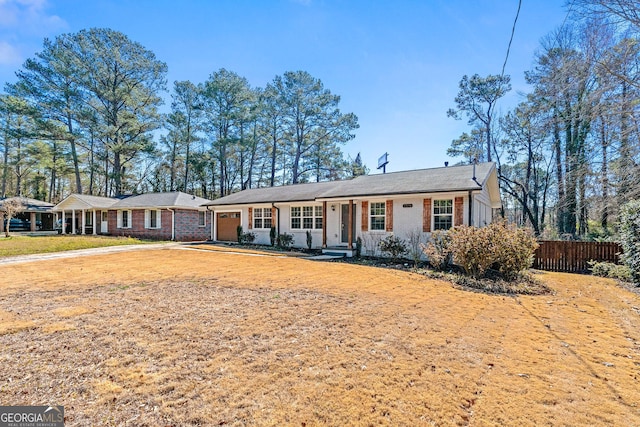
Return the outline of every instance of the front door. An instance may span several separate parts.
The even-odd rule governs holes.
[[[237,228],[241,223],[240,212],[218,212],[217,215],[217,241],[238,241],[237,234]]]
[[[341,204],[341,242],[347,244],[349,243],[348,232],[349,210],[349,204]],[[356,206],[354,203],[352,210],[352,242],[355,242],[355,222]]]
[[[100,230],[101,234],[107,234],[108,232],[108,211],[101,211],[101,225]]]

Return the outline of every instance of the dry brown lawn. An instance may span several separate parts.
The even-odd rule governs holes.
[[[415,274],[347,264],[314,262],[301,259],[173,248],[130,252],[0,266],[0,402],[5,405],[64,404],[68,426],[111,425],[151,426],[188,425],[510,425],[609,425],[640,426],[640,297],[603,278],[545,273],[537,276],[555,290],[554,295],[515,297],[471,292]]]

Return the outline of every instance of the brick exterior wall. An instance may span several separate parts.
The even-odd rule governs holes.
[[[132,220],[131,228],[117,228],[117,210],[109,210],[108,215],[108,234],[116,236],[126,236],[146,239],[159,240],[171,240],[172,212],[166,209],[161,209],[161,228],[157,229],[149,229],[145,228],[145,209],[134,209],[131,214]],[[199,214],[197,210],[175,209],[175,237],[176,241],[200,241],[210,239],[211,233],[211,220],[210,215],[205,215],[207,225],[203,227],[199,226]]]
[[[199,225],[199,213],[195,210],[184,210],[176,209],[176,225],[176,241],[201,241],[210,239],[211,235],[211,216],[205,213],[205,221],[206,225],[203,227]]]

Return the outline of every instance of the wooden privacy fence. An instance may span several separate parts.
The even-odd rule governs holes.
[[[534,258],[533,268],[549,271],[580,273],[586,273],[589,269],[588,261],[592,260],[604,262],[619,263],[622,250],[620,244],[613,242],[594,242],[572,241],[538,241],[539,245],[535,253]]]

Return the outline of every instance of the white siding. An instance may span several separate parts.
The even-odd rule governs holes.
[[[422,232],[423,212],[423,200],[428,197],[432,200],[447,199],[454,200],[454,222],[455,220],[455,197],[463,197],[463,224],[469,225],[469,192],[459,192],[455,193],[442,193],[399,196],[390,196],[386,198],[361,198],[354,201],[355,207],[355,236],[361,238],[363,242],[363,255],[380,255],[376,245],[389,234],[393,234],[407,241],[412,232],[419,231],[425,243],[430,237],[430,233]],[[393,232],[379,231],[362,231],[362,200],[367,200],[369,206],[374,202],[385,202],[393,199]],[[279,233],[287,233],[294,235],[294,247],[306,248],[306,229],[291,230],[291,206],[322,206],[321,202],[298,203],[276,204],[279,217],[273,218],[273,225],[279,228]],[[338,246],[345,245],[341,240],[341,206],[349,202],[346,200],[327,201],[325,224],[326,228],[327,246]],[[255,244],[270,245],[269,229],[259,229],[249,228],[248,208],[271,208],[271,204],[257,204],[255,205],[239,205],[214,208],[216,212],[227,211],[241,211],[241,224],[245,232],[252,232],[256,235]],[[489,196],[486,190],[473,193],[473,211],[472,226],[484,226],[492,222],[492,211]],[[322,229],[312,229],[313,248],[320,248],[322,244]],[[369,230],[369,212],[366,212],[367,227]],[[431,231],[434,227],[432,211],[431,220]]]

